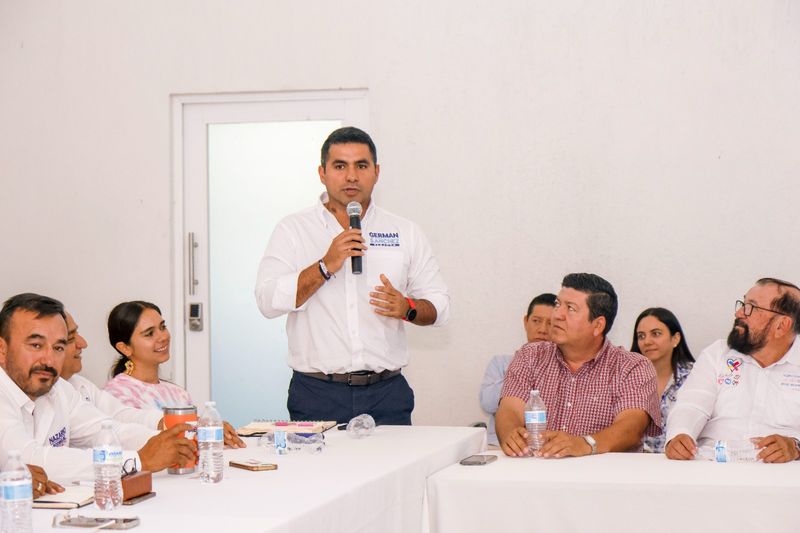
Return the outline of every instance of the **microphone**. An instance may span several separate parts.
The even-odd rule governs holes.
[[[361,229],[361,218],[362,208],[361,204],[355,201],[353,201],[347,204],[346,209],[347,214],[349,217],[349,224],[351,229]],[[353,274],[358,275],[362,274],[362,256],[353,256],[351,258],[352,270]]]

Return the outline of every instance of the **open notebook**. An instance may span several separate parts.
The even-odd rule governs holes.
[[[69,509],[81,507],[94,502],[94,488],[90,486],[71,485],[65,487],[64,492],[54,495],[46,494],[38,498],[33,501],[33,508]]]

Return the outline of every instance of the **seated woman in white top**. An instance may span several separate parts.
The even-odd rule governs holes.
[[[159,308],[152,303],[141,301],[122,302],[113,308],[108,319],[109,341],[121,356],[112,369],[113,379],[105,385],[104,390],[116,397],[124,404],[141,409],[187,406],[193,405],[191,398],[186,390],[176,384],[159,379],[159,366],[169,360],[170,335]]]

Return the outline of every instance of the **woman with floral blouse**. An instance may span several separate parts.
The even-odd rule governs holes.
[[[692,368],[694,360],[679,321],[671,311],[663,308],[648,308],[639,315],[634,326],[633,342],[630,351],[640,353],[649,359],[655,367],[657,378],[657,389],[661,399],[662,427],[666,427],[667,417],[676,400],[676,395]],[[656,437],[646,437],[642,440],[645,452],[663,453],[665,444],[663,434]]]

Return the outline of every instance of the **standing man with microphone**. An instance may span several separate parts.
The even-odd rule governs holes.
[[[289,344],[289,365],[293,370],[287,406],[292,420],[335,420],[341,423],[365,412],[373,416],[378,424],[410,424],[415,397],[401,371],[409,360],[405,337],[406,322],[420,326],[445,324],[449,314],[449,296],[427,239],[416,224],[375,206],[371,194],[380,174],[375,145],[367,133],[355,127],[345,127],[332,132],[322,146],[319,177],[326,190],[315,206],[286,217],[276,226],[260,264],[255,291],[258,308],[269,319],[288,314],[286,326]]]

